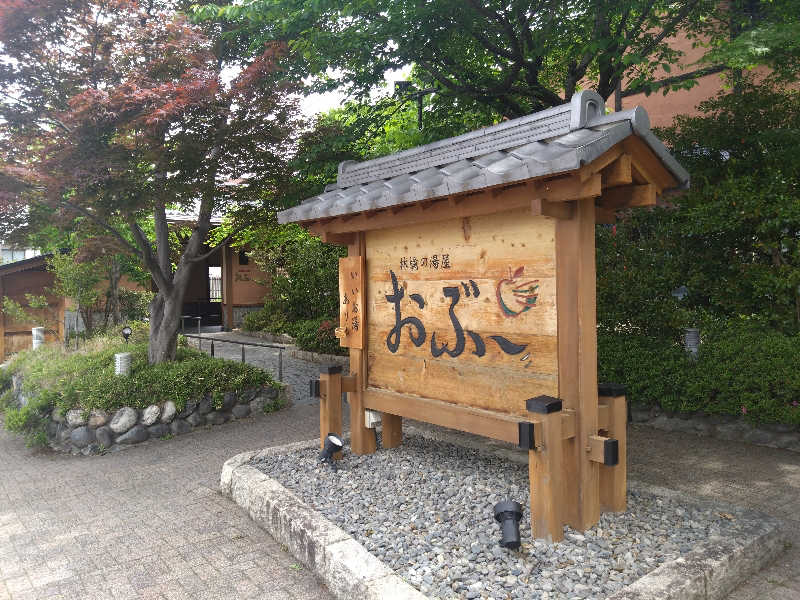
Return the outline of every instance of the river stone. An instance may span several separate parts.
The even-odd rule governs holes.
[[[238,396],[238,403],[243,405],[248,404],[259,394],[260,388],[250,388],[240,392]]]
[[[110,427],[113,432],[117,434],[123,434],[132,428],[136,423],[138,419],[138,414],[135,409],[128,407],[123,407],[116,412],[110,424]]]
[[[263,394],[267,399],[272,400],[276,399],[280,393],[277,387],[268,386],[263,389]]]
[[[136,444],[147,440],[149,436],[149,431],[143,426],[137,425],[126,433],[118,437],[116,441],[120,444]],[[113,421],[112,426],[113,428]]]
[[[232,408],[232,416],[237,419],[245,418],[250,415],[251,410],[249,404],[238,404]]]
[[[170,423],[175,417],[177,411],[175,403],[172,401],[168,401],[164,404],[161,416],[161,423]]]
[[[46,425],[46,434],[49,439],[54,439],[57,435],[59,430],[60,424],[55,422],[49,419]]]
[[[207,395],[199,401],[197,408],[197,412],[201,415],[205,415],[213,411],[214,407],[213,402],[210,396]]]
[[[197,410],[198,402],[195,400],[188,400],[183,410],[180,411],[177,415],[178,418],[183,419]]]
[[[170,425],[170,430],[173,435],[181,435],[191,432],[192,428],[185,420],[179,419],[174,419]]]
[[[87,421],[87,417],[85,415],[83,410],[77,409],[70,409],[66,414],[66,420],[67,424],[71,427],[78,427],[86,425]]]
[[[150,405],[142,411],[141,424],[145,426],[150,426],[154,424],[158,421],[161,411],[160,407],[157,405]]]
[[[149,427],[148,428],[150,438],[161,438],[169,434],[170,434],[170,426],[162,423],[158,423]]]
[[[59,443],[63,444],[70,440],[71,436],[71,430],[67,425],[62,425],[62,427],[57,434]]]
[[[56,422],[59,423],[63,423],[65,419],[64,420],[64,415],[63,411],[59,408],[55,408],[52,412],[51,415],[51,419]]]
[[[226,391],[223,396],[223,402],[221,408],[222,411],[230,411],[237,402],[237,393],[233,391]]]
[[[215,411],[208,414],[206,418],[207,424],[212,425],[220,425],[228,421],[230,417],[229,413],[219,411]]]
[[[98,428],[95,432],[96,439],[99,444],[105,448],[109,448],[114,444],[113,438],[113,434],[109,426],[104,426]]]
[[[249,405],[251,412],[255,413],[259,412],[263,412],[266,402],[263,397],[257,397],[251,401]]]
[[[73,445],[79,448],[83,448],[95,441],[95,435],[94,430],[86,426],[80,426],[73,430],[70,435],[70,440]]]
[[[89,427],[96,429],[105,425],[108,423],[110,417],[106,411],[98,409],[93,409],[90,413],[89,417],[88,422]]]
[[[197,427],[202,425],[205,423],[206,417],[198,412],[193,413],[186,418],[186,422],[193,427]]]

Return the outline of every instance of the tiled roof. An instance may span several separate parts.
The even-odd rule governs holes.
[[[647,114],[642,107],[606,115],[603,99],[594,92],[584,91],[575,95],[569,103],[469,133],[384,157],[359,163],[347,161],[340,164],[337,183],[327,187],[324,193],[306,200],[300,205],[277,213],[280,223],[307,221],[352,214],[503,185],[574,170],[591,162],[617,143],[634,134],[646,142],[683,188],[688,186],[689,176],[651,131]]]

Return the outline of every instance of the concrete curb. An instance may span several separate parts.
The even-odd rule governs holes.
[[[319,577],[335,598],[342,600],[362,599],[367,600],[425,600],[425,596],[404,581],[348,534],[312,509],[294,494],[275,481],[247,463],[258,455],[289,452],[318,446],[318,441],[312,440],[256,452],[247,452],[235,456],[224,463],[220,480],[220,490],[246,511],[254,521],[267,531],[279,542],[286,546],[291,554]]]
[[[220,480],[220,491],[247,511],[251,517],[321,579],[336,598],[350,600],[354,598],[374,600],[426,600],[426,596],[407,583],[351,536],[304,503],[299,497],[248,463],[255,458],[318,447],[318,439],[238,454],[224,464]],[[663,564],[624,589],[610,596],[606,600],[723,600],[729,593],[785,550],[788,542],[778,520],[763,514],[684,496],[672,490],[647,486],[631,481],[628,487],[668,498],[678,497],[690,503],[713,506],[719,510],[730,511],[738,519],[746,519],[745,533],[735,538],[709,538],[685,556]],[[473,440],[430,432],[412,426],[408,428],[417,435],[468,447],[476,447]],[[516,461],[522,458],[506,448],[489,448],[488,451]]]
[[[296,348],[288,349],[288,353],[291,357],[310,362],[322,364],[335,364],[345,367],[349,367],[349,357],[336,355],[324,354],[301,350]]]

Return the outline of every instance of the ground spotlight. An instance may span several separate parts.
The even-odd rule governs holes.
[[[520,534],[519,523],[521,519],[523,509],[522,505],[514,501],[508,500],[497,503],[494,507],[494,516],[500,525],[501,529],[501,535],[500,546],[516,550],[520,547]]]
[[[125,326],[121,332],[127,344],[132,333],[132,329],[128,326]]]
[[[343,443],[340,437],[330,432],[325,439],[324,446],[319,456],[321,463],[329,463],[335,470],[336,466],[333,457],[335,453],[341,451],[343,447]]]

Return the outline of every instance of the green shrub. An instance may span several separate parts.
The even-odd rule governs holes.
[[[287,333],[288,323],[286,317],[274,303],[268,300],[264,308],[246,314],[243,319],[242,328],[246,331],[262,331],[277,334]]]
[[[130,290],[126,288],[118,288],[121,313],[126,320],[140,321],[148,317],[150,313],[150,303],[154,296],[153,292],[142,290]]]
[[[310,320],[299,321],[291,324],[288,333],[293,336],[299,349],[308,351],[326,354],[347,355],[347,349],[340,346],[339,341],[335,336],[336,321],[329,318],[319,318]]]
[[[34,397],[24,406],[18,408],[8,407],[5,412],[5,425],[8,430],[25,436],[26,443],[29,447],[46,445],[46,434],[45,429],[48,415],[52,409],[55,396],[52,392],[44,391],[38,395]]]
[[[690,359],[681,345],[639,335],[601,333],[598,338],[599,379],[627,384],[629,398],[633,403],[659,405],[668,411],[739,415],[755,423],[781,423],[800,424],[800,341],[800,335],[788,335],[765,326],[759,321],[741,319],[707,326],[703,331],[700,351],[696,361]]]

